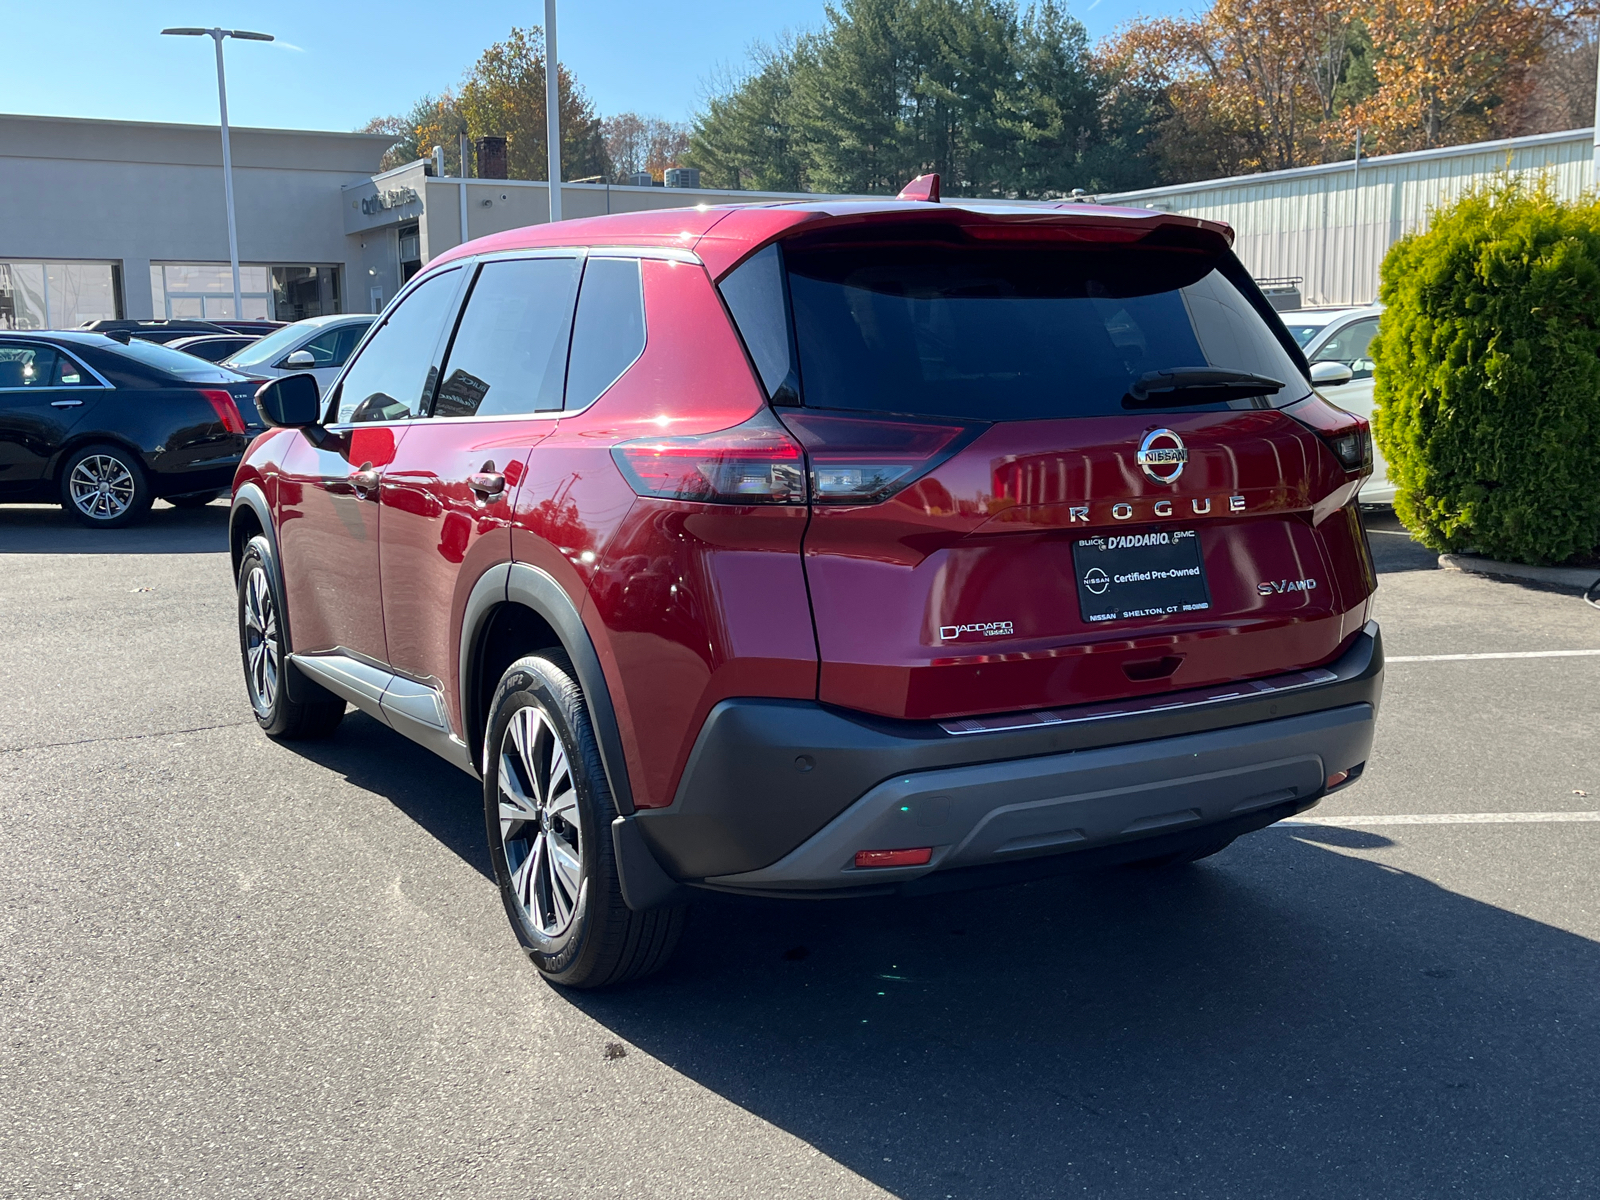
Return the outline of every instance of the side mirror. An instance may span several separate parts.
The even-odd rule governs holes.
[[[1338,361],[1329,360],[1312,364],[1310,377],[1313,384],[1324,386],[1338,386],[1352,381],[1354,374],[1350,367]]]
[[[309,369],[315,367],[315,358],[310,351],[302,349],[290,353],[282,362],[282,367],[294,370]]]
[[[255,403],[264,422],[270,426],[286,428],[305,428],[319,425],[321,414],[320,390],[316,378],[309,373],[299,373],[273,379],[262,385],[255,394]]]

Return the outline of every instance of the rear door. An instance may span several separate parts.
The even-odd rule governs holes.
[[[460,613],[475,581],[488,569],[511,558],[510,517],[530,448],[549,433],[560,414],[573,316],[583,259],[573,251],[491,260],[478,268],[444,359],[430,419],[415,422],[384,474],[382,489],[381,567],[388,661],[395,670],[425,684],[444,700],[453,729],[462,730],[455,680],[458,668]]]
[[[808,451],[813,507],[804,554],[821,661],[819,699],[896,718],[948,718],[1106,700],[1284,671],[1330,659],[1359,624],[1368,588],[1333,577],[1350,556],[1348,520],[1335,516],[1357,486],[1313,432],[1282,409],[1310,393],[1298,366],[1225,271],[1239,270],[1224,250],[974,243],[958,231],[936,238],[797,242],[784,248],[794,333],[791,369],[804,404],[777,410]],[[1199,371],[1257,380],[1198,394],[1183,381]],[[784,369],[762,369],[770,393]]]
[[[44,485],[48,464],[70,434],[108,390],[94,374],[63,351],[42,342],[0,339],[0,495],[27,495]]]

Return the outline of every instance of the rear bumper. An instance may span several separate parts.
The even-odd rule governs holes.
[[[632,818],[657,861],[675,879],[736,891],[811,895],[902,887],[931,874],[990,871],[1033,860],[1113,847],[1237,834],[1308,808],[1322,796],[1328,776],[1365,765],[1381,694],[1383,657],[1378,627],[1370,623],[1341,658],[1323,670],[1240,686],[1231,693],[1170,694],[1124,705],[1116,713],[1101,705],[983,722],[892,722],[795,701],[727,700],[707,720],[672,806]],[[857,850],[933,847],[926,866],[857,869]]]

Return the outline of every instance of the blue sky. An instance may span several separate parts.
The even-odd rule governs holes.
[[[13,48],[0,72],[0,112],[203,123],[217,120],[213,55],[209,39],[159,37],[163,26],[219,26],[271,32],[285,45],[228,43],[230,120],[240,125],[351,130],[373,116],[402,111],[421,95],[453,85],[484,47],[504,36],[510,26],[542,24],[542,0],[367,0],[276,0],[269,4],[222,0],[80,0],[52,4],[34,0],[0,0],[7,45]],[[566,0],[558,12],[558,50],[603,114],[631,110],[682,121],[694,111],[709,80],[742,62],[750,43],[821,24],[824,0],[677,0]],[[1073,0],[1069,7],[1098,39],[1129,18],[1191,8],[1178,0]]]

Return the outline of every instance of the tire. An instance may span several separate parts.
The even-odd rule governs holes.
[[[181,509],[197,509],[205,507],[214,501],[220,495],[219,491],[172,497],[168,497],[166,501],[174,507]]]
[[[300,700],[290,698],[287,675],[294,668],[288,663],[282,623],[282,593],[268,539],[259,535],[249,541],[240,563],[237,588],[240,643],[248,698],[258,725],[271,737],[287,740],[321,738],[332,734],[346,711],[345,701],[301,674],[294,681]]]
[[[484,785],[486,830],[494,873],[512,929],[534,965],[550,982],[572,988],[604,988],[648,975],[664,966],[678,943],[687,911],[682,907],[633,912],[622,899],[609,827],[617,815],[581,690],[566,653],[554,648],[518,660],[504,673],[490,706],[486,728]]]
[[[121,446],[110,444],[92,444],[75,450],[62,465],[59,484],[61,506],[79,522],[92,528],[118,528],[135,523],[146,515],[154,498],[147,476],[137,454]]]

